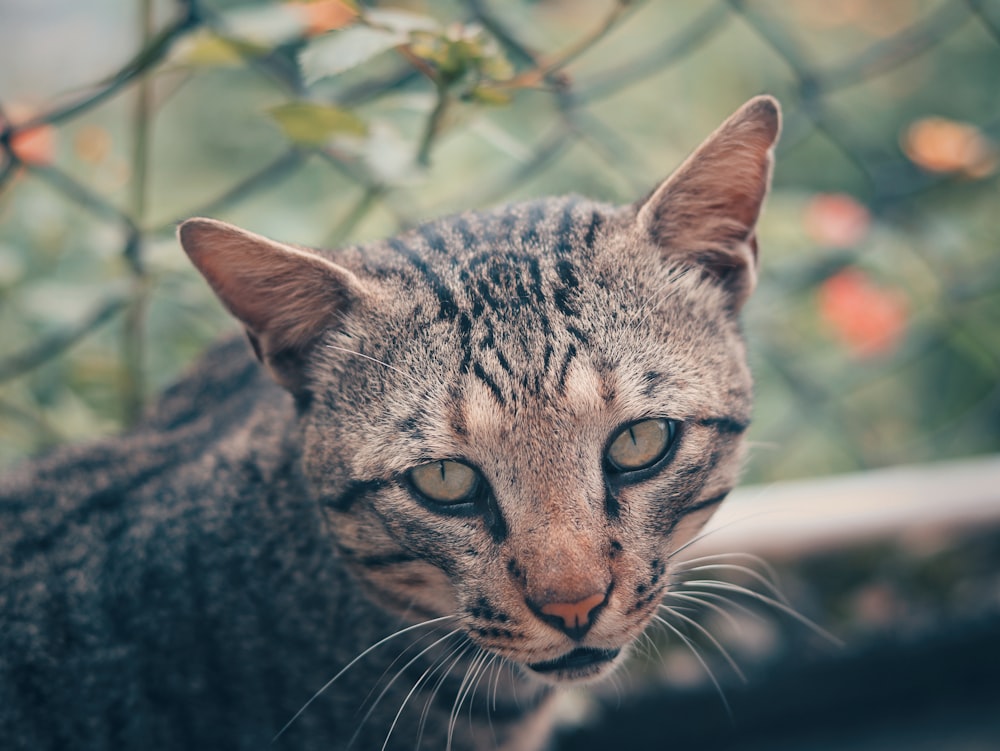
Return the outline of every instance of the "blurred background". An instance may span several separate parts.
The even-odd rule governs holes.
[[[546,194],[571,192],[626,203],[647,192],[746,98],[767,91],[781,99],[786,115],[772,192],[759,230],[763,277],[745,315],[758,389],[747,480],[764,486],[751,499],[764,504],[771,482],[853,473],[899,479],[907,499],[934,487],[924,506],[939,508],[976,496],[981,511],[974,526],[929,524],[905,535],[907,507],[877,534],[847,534],[818,552],[745,542],[773,557],[797,607],[860,646],[839,661],[868,660],[885,640],[902,650],[895,672],[924,654],[929,665],[998,658],[969,635],[972,621],[1000,610],[999,496],[1000,393],[1000,0],[761,0],[638,2],[603,0],[388,0],[384,3],[201,0],[2,0],[0,24],[0,468],[51,447],[120,431],[213,340],[235,327],[187,263],[172,236],[176,222],[191,215],[212,215],[286,241],[321,247],[385,236],[442,213]],[[789,635],[741,624],[752,635],[729,649],[751,664],[812,632],[791,618]],[[668,679],[697,692],[709,682],[682,643],[677,656],[667,647]],[[836,512],[849,499],[883,499],[885,491],[851,485],[817,503]],[[960,657],[934,650],[935,638],[968,643]],[[936,474],[938,463],[972,457],[953,474]],[[717,650],[696,631],[690,636],[708,661]],[[900,646],[900,631],[917,631],[912,654]],[[898,476],[868,472],[902,465],[918,468]],[[926,683],[925,699],[955,675]],[[727,720],[715,695],[707,712]],[[1000,746],[952,741],[951,749]]]

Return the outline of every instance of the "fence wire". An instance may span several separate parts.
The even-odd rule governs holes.
[[[25,108],[0,89],[0,321],[8,331],[0,348],[0,461],[8,462],[55,443],[116,429],[137,419],[145,403],[217,330],[218,317],[192,275],[166,258],[176,220],[201,214],[240,220],[272,234],[293,226],[297,241],[330,245],[399,230],[433,214],[571,187],[615,201],[636,199],[675,161],[743,99],[766,89],[779,96],[787,112],[775,188],[761,233],[765,263],[762,290],[748,312],[760,393],[752,474],[759,479],[857,468],[998,450],[1000,417],[1000,265],[995,251],[997,140],[1000,135],[1000,3],[983,0],[865,4],[847,2],[541,3],[407,3],[408,16],[327,0],[306,4],[136,0],[138,53],[82,92]],[[306,53],[363,27],[383,45],[364,49],[344,43],[316,74]],[[102,148],[118,154],[126,178],[111,182]],[[253,108],[275,113],[270,131],[245,116]],[[77,283],[97,292],[63,306]],[[63,231],[54,237],[43,217],[59,215]],[[17,34],[18,15],[9,10],[8,37]]]

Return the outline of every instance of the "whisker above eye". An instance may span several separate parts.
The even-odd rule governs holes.
[[[351,349],[337,346],[328,343],[325,348],[359,357],[380,365],[405,377],[413,383],[419,386],[425,385],[411,374],[382,360]]]

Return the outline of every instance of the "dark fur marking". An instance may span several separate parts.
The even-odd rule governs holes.
[[[498,311],[500,306],[499,302],[493,295],[493,291],[485,280],[479,279],[476,284],[478,292],[484,302],[494,311]]]
[[[543,372],[547,373],[549,369],[550,363],[551,358],[554,353],[551,343],[547,342],[545,348],[543,355]]]
[[[495,544],[500,545],[506,540],[509,531],[504,517],[495,497],[492,492],[487,492],[477,505],[487,528]]]
[[[513,377],[514,373],[511,365],[503,353],[498,347],[494,347],[494,353],[499,364],[504,371],[509,375]]]
[[[557,233],[555,252],[558,255],[566,255],[572,253],[576,248],[573,231],[576,225],[573,213],[575,208],[579,203],[577,199],[573,199],[568,202],[563,211]]]
[[[572,263],[566,260],[562,260],[557,264],[556,271],[563,285],[553,290],[554,302],[559,310],[565,315],[571,317],[579,317],[579,312],[572,303],[579,285],[579,281]]]
[[[729,490],[712,497],[696,503],[689,507],[683,509],[675,516],[670,521],[669,527],[666,531],[667,535],[671,534],[679,523],[686,517],[692,514],[717,505],[723,502],[730,492]]]
[[[664,378],[663,374],[655,371],[649,371],[644,374],[643,379],[646,385],[644,391],[644,395],[648,397],[653,397],[662,386],[662,382]]]
[[[584,236],[584,246],[589,250],[593,249],[596,234],[602,226],[605,218],[599,213],[595,211],[591,214],[591,219]]]
[[[417,230],[427,243],[431,250],[441,254],[448,254],[448,248],[444,238],[435,228],[433,224],[424,224]]]
[[[498,385],[484,370],[478,361],[473,364],[473,374],[478,378],[490,389],[498,403],[502,406],[506,406],[507,401]]]
[[[589,345],[589,337],[578,328],[572,325],[567,325],[566,328],[567,332],[571,334],[575,338],[584,345]]]
[[[540,267],[537,259],[533,258],[527,259],[528,265],[528,270],[531,277],[532,285],[532,291],[539,305],[543,305],[545,301],[544,289]]]
[[[453,225],[454,230],[459,234],[464,250],[470,250],[476,246],[478,242],[478,238],[471,230],[465,217],[460,215],[454,220]]]
[[[557,388],[560,394],[564,394],[565,384],[569,368],[573,360],[577,354],[577,350],[575,345],[571,343],[568,348],[559,370],[557,381]]]
[[[424,260],[411,248],[403,241],[398,238],[393,238],[388,241],[388,245],[395,251],[409,260],[413,267],[420,272],[436,295],[440,305],[438,315],[440,319],[449,320],[454,319],[458,314],[458,308],[453,294],[436,272],[430,268]]]
[[[459,345],[463,355],[459,367],[459,372],[463,374],[468,373],[472,356],[471,337],[472,323],[469,315],[463,312],[459,315],[457,320],[458,330],[460,340]]]
[[[546,204],[541,201],[537,201],[531,204],[528,213],[526,226],[521,235],[521,241],[523,245],[536,244],[539,238],[538,233],[538,225],[544,221],[546,213]]]
[[[748,423],[735,417],[726,416],[699,419],[696,424],[706,427],[712,428],[723,434],[740,434],[746,431],[748,427]]]
[[[620,502],[617,497],[609,486],[606,486],[605,493],[605,509],[606,513],[610,519],[616,520],[620,518],[621,510]],[[621,549],[620,543],[617,550]]]
[[[368,481],[353,481],[342,494],[335,498],[325,499],[325,504],[337,511],[344,512],[351,510],[357,501],[366,495],[377,490],[383,486],[383,482],[379,480],[372,480]]]
[[[730,491],[725,491],[725,492],[699,502],[685,510],[684,511],[680,518],[717,505],[722,503],[728,495]]]
[[[411,554],[402,552],[387,554],[366,556],[358,559],[361,564],[370,568],[382,568],[411,563],[421,559]]]

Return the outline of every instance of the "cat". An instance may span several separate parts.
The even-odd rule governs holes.
[[[441,749],[542,749],[548,740],[554,689],[606,678],[620,664],[654,617],[669,584],[674,555],[694,536],[736,483],[751,404],[751,384],[738,313],[756,283],[756,223],[769,183],[781,115],[776,100],[763,95],[743,105],[646,199],[620,208],[575,197],[540,199],[433,221],[387,241],[325,252],[281,244],[215,220],[191,218],[179,227],[180,244],[224,305],[242,322],[249,340],[223,341],[161,398],[140,425],[122,437],[58,451],[12,471],[0,484],[0,744],[5,749],[262,749]]]

